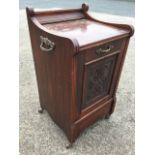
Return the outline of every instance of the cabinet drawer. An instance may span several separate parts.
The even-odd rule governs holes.
[[[95,59],[99,58],[112,53],[115,52],[121,52],[121,48],[123,43],[123,39],[119,40],[118,40],[110,42],[104,44],[91,49],[85,51],[85,61],[87,62],[92,60]]]

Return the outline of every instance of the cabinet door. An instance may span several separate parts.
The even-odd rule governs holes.
[[[125,39],[121,39],[119,40],[114,41],[92,48],[91,48],[79,53],[77,56],[77,101],[80,114],[82,112],[80,111],[87,109],[87,107],[93,107],[99,105],[112,98],[113,93],[115,89],[119,77],[120,71],[119,73],[122,56],[124,52]],[[102,52],[102,51],[106,51],[107,52]]]
[[[117,55],[112,55],[114,56],[104,57],[101,59],[92,61],[84,64],[83,81],[83,91],[82,104],[82,108],[84,108],[96,102],[97,100],[102,99],[109,96],[110,88],[115,67],[117,59]]]
[[[121,39],[105,43],[95,47],[84,50],[78,53],[77,58],[77,82],[76,80],[77,86],[77,102],[78,108],[80,113],[84,114],[88,112],[92,109],[96,108],[102,104],[103,104],[112,99],[118,83],[125,54],[126,49],[125,48],[127,41],[124,37],[123,39]]]

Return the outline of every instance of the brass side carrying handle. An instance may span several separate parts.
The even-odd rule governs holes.
[[[99,55],[110,52],[111,50],[114,46],[112,45],[110,45],[105,49],[100,48],[96,50],[96,54]]]
[[[50,40],[46,37],[40,36],[41,44],[40,45],[40,49],[43,51],[48,52],[53,51],[55,47],[55,43]]]

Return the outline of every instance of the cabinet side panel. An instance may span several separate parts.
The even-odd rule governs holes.
[[[29,24],[30,34],[32,46],[34,60],[37,79],[41,107],[45,108],[48,112],[52,118],[65,132],[69,132],[70,114],[71,109],[72,81],[72,54],[71,50],[73,49],[72,45],[69,40],[56,37],[43,31],[36,26],[31,19],[28,19]],[[50,40],[55,43],[55,48],[53,51],[47,52],[41,50],[40,47],[41,39],[40,41],[40,36],[46,37]]]

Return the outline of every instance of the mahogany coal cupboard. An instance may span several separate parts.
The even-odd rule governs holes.
[[[117,24],[100,21],[95,19],[88,14],[88,5],[82,4],[82,8],[76,9],[56,10],[36,11],[32,9],[26,8],[31,41],[37,80],[40,100],[41,110],[38,112],[42,112],[45,108],[53,120],[60,128],[62,128],[71,144],[75,141],[79,134],[87,127],[102,117],[108,118],[113,113],[116,102],[116,92],[128,46],[129,40],[135,31],[132,26],[124,24]]]

